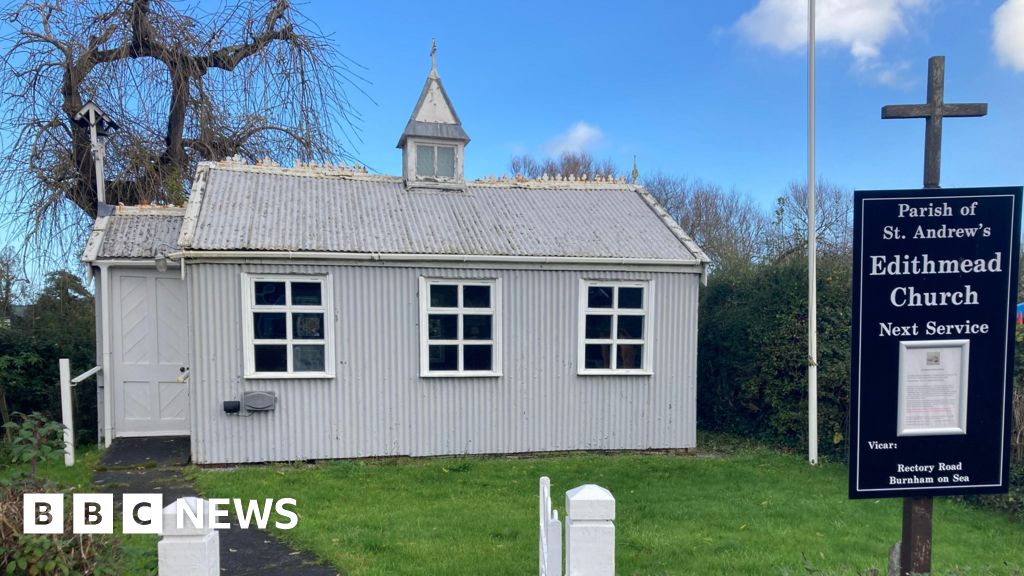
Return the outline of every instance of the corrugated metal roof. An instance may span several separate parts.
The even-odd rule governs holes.
[[[138,258],[147,259],[155,257],[160,253],[173,252],[177,247],[177,242],[183,217],[182,210],[162,209],[166,214],[138,213],[126,213],[116,212],[108,218],[98,253],[98,259],[131,259]]]
[[[655,210],[645,192],[625,183],[549,181],[467,182],[465,190],[407,189],[401,178],[366,175],[338,170],[308,170],[223,163],[201,165],[182,237],[185,249],[215,250],[313,251],[400,254],[448,254],[494,256],[540,256],[683,260],[697,260],[704,256],[685,234]]]

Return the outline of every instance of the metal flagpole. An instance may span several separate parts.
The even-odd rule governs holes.
[[[817,385],[817,340],[816,319],[817,315],[816,296],[816,221],[815,198],[815,21],[815,0],[808,0],[809,13],[808,32],[808,200],[808,379],[808,460],[811,465],[816,465],[818,461]]]

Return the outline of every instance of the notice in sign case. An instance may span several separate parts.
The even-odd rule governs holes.
[[[899,372],[899,398],[897,430],[897,436],[913,436],[966,434],[967,410],[969,340],[900,341]]]

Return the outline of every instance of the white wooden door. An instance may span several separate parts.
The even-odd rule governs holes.
[[[112,273],[113,340],[114,382],[115,436],[189,435],[189,383],[178,381],[182,367],[187,366],[187,319],[184,283],[177,272],[137,271],[116,271]]]

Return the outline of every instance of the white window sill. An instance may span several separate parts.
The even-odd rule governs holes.
[[[245,374],[244,378],[248,380],[286,379],[331,379],[335,378],[335,374],[325,373],[298,373],[276,372],[269,372],[265,373],[257,373]]]
[[[653,376],[653,372],[649,370],[623,369],[624,370],[604,369],[590,369],[586,370],[580,370],[576,373],[580,376]]]
[[[446,372],[421,372],[420,377],[425,378],[495,378],[503,376],[501,372],[465,372],[450,371]]]

